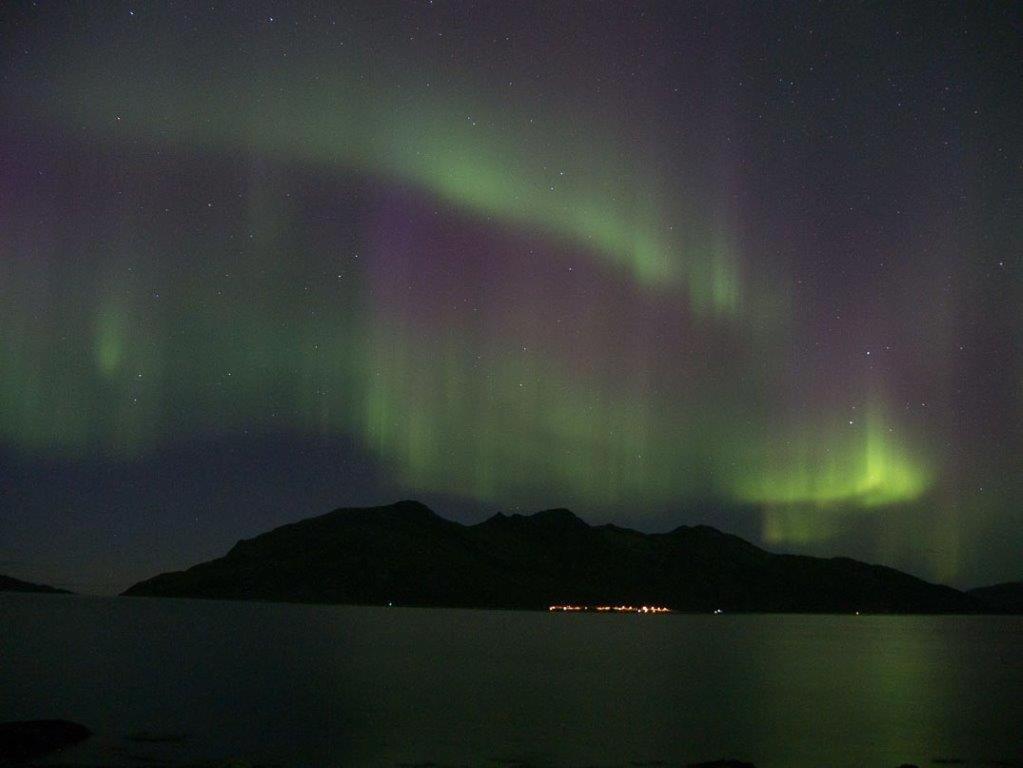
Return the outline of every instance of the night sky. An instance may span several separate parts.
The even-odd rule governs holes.
[[[222,554],[237,539],[336,507],[421,498],[442,515],[473,523],[495,512],[567,506],[592,523],[611,522],[650,531],[708,522],[778,551],[850,555],[963,587],[1023,577],[1023,150],[1023,13],[1018,3],[478,3],[444,2],[329,4],[141,2],[3,3],[0,28],[0,572],[89,592],[113,592],[143,577]]]

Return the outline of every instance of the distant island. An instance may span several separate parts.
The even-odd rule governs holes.
[[[929,613],[1006,612],[977,595],[930,583],[888,567],[867,564],[846,558],[824,558],[770,553],[740,538],[706,526],[681,526],[667,533],[646,534],[612,525],[590,526],[567,509],[553,509],[526,516],[497,514],[477,525],[464,525],[442,518],[420,502],[402,501],[387,506],[342,509],[281,527],[236,544],[225,556],[178,572],[165,573],[139,583],[122,593],[127,596],[177,597],[341,604],[550,610],[551,606],[616,605],[656,605],[682,612]]]
[[[45,585],[32,583],[24,581],[0,574],[0,592],[7,591],[45,593],[72,594],[68,591]]]
[[[1009,582],[969,590],[968,594],[978,599],[992,610],[999,612],[1017,614],[1023,614],[1023,581]]]

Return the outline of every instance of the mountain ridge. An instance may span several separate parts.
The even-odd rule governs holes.
[[[1000,583],[966,590],[968,594],[978,599],[990,608],[997,611],[1018,614],[1023,614],[1023,580]]]
[[[639,603],[664,605],[680,612],[734,611],[832,613],[978,613],[992,610],[988,603],[968,593],[927,582],[894,569],[845,558],[823,558],[771,553],[741,538],[706,525],[680,526],[666,533],[648,534],[612,525],[592,526],[567,509],[553,508],[530,515],[498,513],[477,524],[465,525],[443,518],[421,502],[406,500],[378,507],[340,508],[238,541],[223,557],[141,581],[122,593],[127,596],[195,597],[292,602],[492,608],[544,609],[553,604]]]
[[[6,575],[0,574],[0,592],[5,591],[25,592],[59,594],[74,594],[69,591],[46,585],[23,581]]]

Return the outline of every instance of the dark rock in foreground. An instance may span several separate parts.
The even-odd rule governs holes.
[[[44,593],[49,593],[72,594],[66,590],[59,589],[45,585],[35,584],[23,581],[7,576],[0,574],[0,591],[14,591]]]
[[[982,602],[984,606],[994,612],[1018,614],[1023,613],[1023,581],[1010,582],[969,590],[968,594]]]
[[[567,510],[549,510],[529,516],[499,514],[470,527],[441,518],[419,502],[405,501],[383,507],[343,509],[282,527],[235,545],[226,556],[182,571],[163,574],[132,586],[125,595],[379,605],[544,609],[551,604],[658,604],[682,611],[950,613],[982,610],[977,599],[948,587],[931,584],[896,570],[843,558],[826,559],[769,553],[739,538],[706,526],[681,527],[664,534],[646,534],[612,525],[592,527]]]
[[[714,761],[688,764],[686,768],[757,768],[754,764],[732,759],[726,760],[718,760]]]
[[[13,760],[22,760],[33,759],[82,741],[92,735],[89,729],[77,723],[63,720],[39,720],[16,722],[0,723],[0,759]]]

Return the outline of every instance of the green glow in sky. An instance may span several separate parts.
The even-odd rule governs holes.
[[[872,412],[860,423],[852,420],[847,424],[784,444],[771,446],[765,468],[738,486],[740,497],[749,501],[774,505],[806,505],[853,504],[866,507],[874,507],[919,497],[929,486],[932,478],[910,454],[909,448],[898,440],[894,422],[885,419],[880,413]]]
[[[60,220],[42,222],[33,237],[0,242],[16,259],[0,264],[0,287],[15,299],[0,303],[0,441],[24,453],[130,460],[181,438],[278,431],[351,436],[411,491],[458,495],[490,504],[562,504],[597,510],[635,509],[637,518],[701,501],[758,508],[767,542],[805,544],[830,540],[857,518],[888,514],[933,492],[943,465],[925,446],[927,426],[868,385],[887,372],[821,353],[794,331],[795,288],[783,258],[755,257],[726,177],[735,171],[723,159],[718,179],[693,157],[662,157],[656,132],[593,109],[586,113],[512,89],[505,95],[425,61],[422,71],[374,72],[356,57],[326,68],[324,52],[307,52],[263,69],[227,52],[206,52],[203,67],[174,64],[136,49],[69,52],[25,109],[33,119],[79,128],[81,145],[110,165],[115,194],[105,224],[83,236],[62,231]],[[542,253],[525,265],[556,263],[561,277],[501,274],[494,261]],[[439,222],[425,232],[413,213],[381,205],[403,195]],[[845,380],[808,387],[803,377],[834,365],[850,370]],[[176,165],[182,157],[220,163],[215,174]],[[151,163],[160,170],[149,190],[137,169]],[[382,247],[376,230],[409,232]],[[592,281],[573,294],[568,269]],[[420,298],[439,282],[452,298]],[[452,258],[450,242],[478,249]],[[451,272],[466,278],[453,289],[441,279]],[[549,307],[563,301],[555,330]]]
[[[720,213],[697,203],[688,179],[667,176],[654,155],[610,139],[614,127],[548,115],[538,119],[462,87],[457,95],[438,85],[419,97],[406,73],[378,89],[353,72],[296,84],[282,71],[262,81],[238,75],[202,73],[201,82],[189,82],[187,73],[159,73],[128,79],[112,77],[102,61],[90,60],[70,69],[51,97],[35,107],[64,120],[79,121],[105,140],[130,136],[171,146],[199,146],[211,151],[252,152],[282,160],[362,173],[414,186],[477,217],[509,226],[522,226],[562,239],[568,247],[582,249],[647,288],[683,288],[692,312],[732,319],[742,316],[744,287],[739,253]]]

